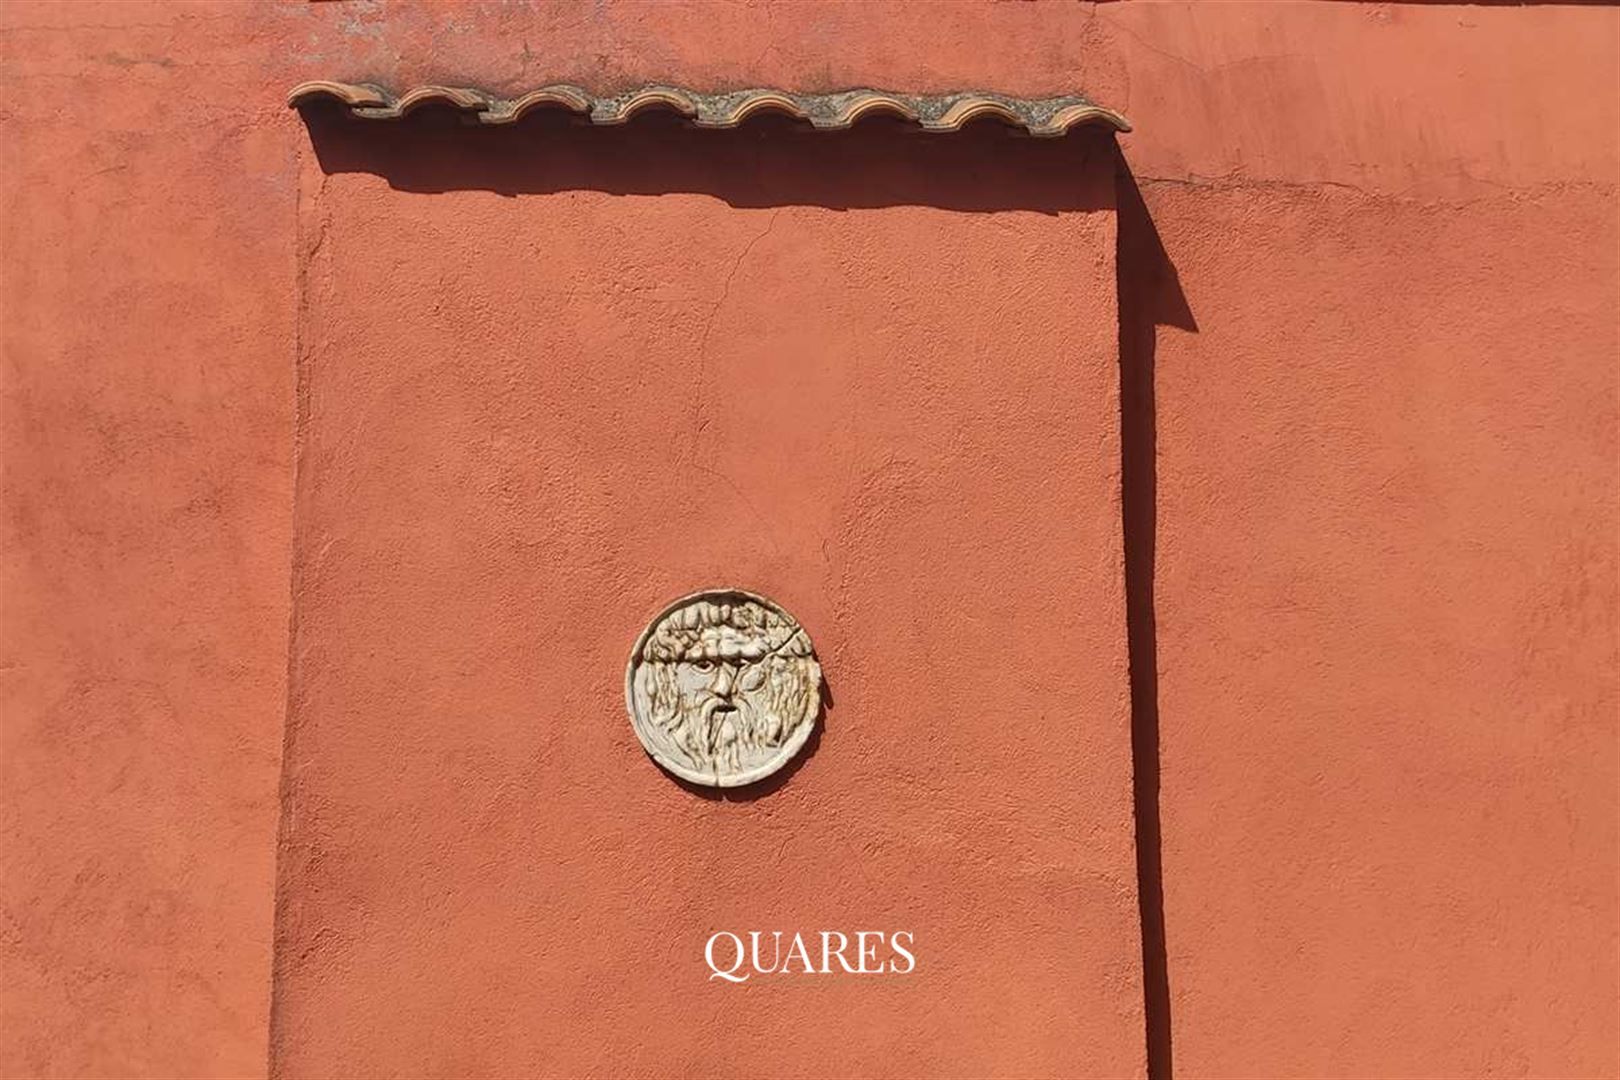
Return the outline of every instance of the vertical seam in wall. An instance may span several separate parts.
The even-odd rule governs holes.
[[[293,786],[291,768],[296,702],[296,652],[298,637],[298,599],[301,575],[299,513],[302,474],[303,438],[307,399],[306,363],[304,358],[308,260],[304,256],[303,241],[305,149],[301,119],[293,131],[294,181],[293,219],[291,231],[294,266],[293,327],[293,385],[291,447],[291,502],[289,508],[288,600],[283,737],[278,788],[278,823],[274,863],[269,1004],[267,1023],[266,1076],[277,1076],[277,1051],[281,1021],[282,926],[286,899],[283,877],[286,870],[285,852],[292,829]]]

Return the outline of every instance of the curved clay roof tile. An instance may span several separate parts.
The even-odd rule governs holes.
[[[558,108],[584,116],[599,125],[620,125],[645,108],[669,108],[704,128],[731,129],[760,113],[775,112],[806,120],[819,130],[843,130],[872,113],[898,116],[932,132],[956,131],[974,119],[991,116],[1038,137],[1060,136],[1076,125],[1095,124],[1123,132],[1131,129],[1124,117],[1077,94],[1027,100],[984,91],[937,95],[908,95],[861,89],[821,94],[798,94],[769,88],[705,94],[670,86],[652,85],[617,95],[598,96],[570,83],[539,87],[512,99],[498,98],[472,88],[422,86],[397,96],[378,85],[324,80],[303,83],[291,91],[287,102],[294,108],[321,99],[337,101],[358,117],[381,120],[398,119],[424,104],[449,107],[482,124],[509,124],[537,108]]]

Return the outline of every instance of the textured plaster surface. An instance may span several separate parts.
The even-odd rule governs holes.
[[[279,754],[283,734],[298,278],[297,155],[309,160],[308,136],[281,96],[305,78],[467,83],[508,91],[559,78],[609,91],[647,82],[830,89],[870,83],[926,93],[980,86],[1027,97],[1079,90],[1133,119],[1123,143],[1199,328],[1158,330],[1158,519],[1164,865],[1175,1066],[1182,1073],[1615,1073],[1614,360],[1617,16],[1596,7],[1349,4],[873,5],[791,3],[456,7],[343,3],[248,6],[12,3],[0,11],[4,222],[4,525],[0,1072],[23,1075],[258,1075],[265,1071]]]
[[[756,173],[708,191],[613,194],[627,148],[637,176],[729,163],[712,132],[556,133],[498,178],[544,187],[553,168],[581,181],[567,191],[483,191],[485,131],[430,135],[370,125],[384,141],[361,170],[325,146],[356,154],[352,127],[327,135],[305,210],[306,276],[293,685],[272,1046],[276,1071],[291,1077],[362,1071],[542,1075],[1131,1075],[1143,1066],[1118,499],[1112,160],[1106,144],[804,136],[732,140]],[[624,715],[624,658],[648,620],[679,594],[727,582],[773,597],[794,614],[816,643],[831,698],[819,739],[762,790],[726,796],[677,784],[648,759]],[[712,933],[754,930],[904,930],[916,936],[915,973],[755,975],[746,986],[711,980],[702,955]],[[396,188],[422,156],[456,162],[433,195]],[[818,197],[759,207],[816,166],[833,178]],[[982,189],[1015,204],[967,212],[938,206]]]
[[[3,470],[0,582],[0,1075],[250,1075],[263,1073],[287,626],[294,263],[288,239],[295,199],[295,131],[269,98],[253,103],[262,47],[197,33],[174,13],[115,8],[8,8],[2,13],[5,102],[0,127],[0,217],[5,261],[0,288],[0,466]],[[183,88],[201,63],[213,94],[251,96],[237,107],[195,102]]]
[[[1392,202],[1345,190],[1292,191],[1267,201],[1263,228],[1251,201],[1235,190],[1148,191],[1200,331],[1159,331],[1158,616],[1166,920],[1177,1067],[1191,1075],[1252,1075],[1257,1061],[1281,1075],[1613,1075],[1616,1064],[1616,593],[1616,250],[1614,194],[1581,186],[1536,198],[1502,194],[1457,205]],[[1252,239],[1236,250],[1203,229],[1213,223]]]

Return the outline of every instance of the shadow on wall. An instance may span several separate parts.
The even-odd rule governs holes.
[[[927,133],[896,119],[871,118],[844,132],[820,132],[786,116],[757,117],[731,130],[697,130],[671,113],[645,112],[623,126],[597,127],[564,114],[539,112],[502,128],[466,125],[456,113],[425,108],[398,122],[352,118],[332,103],[306,106],[304,115],[320,166],[327,174],[361,172],[382,176],[396,190],[421,193],[482,189],[508,196],[590,190],[619,194],[707,193],[741,209],[809,204],[838,210],[915,204],[971,212],[1018,210],[1048,212],[1111,209],[1113,191],[1087,178],[1108,175],[1095,164],[1111,152],[1111,135],[1098,129],[1078,130],[1058,139],[1033,138],[986,119],[952,134]]]
[[[705,193],[742,209],[806,204],[838,210],[914,205],[969,212],[1021,210],[1046,213],[1117,209],[1117,275],[1121,393],[1121,476],[1137,859],[1149,1077],[1166,1080],[1172,1075],[1170,1000],[1162,885],[1158,692],[1154,592],[1156,514],[1156,408],[1154,377],[1157,328],[1164,325],[1196,333],[1195,321],[1138,187],[1110,132],[1083,128],[1057,139],[1036,139],[987,120],[950,135],[926,133],[902,122],[870,118],[847,132],[819,132],[787,117],[762,117],[728,131],[695,130],[671,114],[645,113],[622,127],[597,127],[562,114],[538,112],[511,126],[481,129],[444,110],[425,109],[402,121],[364,121],[329,103],[307,106],[303,112],[322,171],[382,176],[396,190],[419,193],[480,189],[509,196],[591,190],[621,195]],[[829,697],[811,740],[789,768],[756,785],[719,791],[675,781],[696,797],[746,801],[777,791],[815,752],[833,703]]]
[[[1156,549],[1156,420],[1155,357],[1157,328],[1164,325],[1196,333],[1198,327],[1124,155],[1115,149],[1115,175],[1117,215],[1116,275],[1120,333],[1122,518],[1132,730],[1133,775],[1139,908],[1141,920],[1148,1069],[1150,1080],[1168,1080],[1172,1075],[1172,1028],[1163,898],[1160,809],[1160,753],[1154,584]]]
[[[623,126],[598,126],[564,113],[541,110],[499,128],[468,124],[458,111],[423,107],[402,120],[372,121],[354,117],[335,102],[312,102],[301,109],[323,173],[372,173],[396,190],[413,193],[481,190],[509,196],[588,190],[620,195],[707,194],[740,209],[808,205],[840,210],[916,205],[964,212],[1029,211],[1049,214],[1112,209],[1112,132],[1079,128],[1060,138],[1035,138],[992,120],[970,123],[956,133],[929,133],[898,119],[874,116],[845,131],[819,132],[804,122],[780,115],[757,116],[735,130],[699,130],[671,112],[642,112]],[[715,789],[669,778],[697,798],[747,802],[778,791],[815,754],[833,706],[830,689],[811,737],[789,765],[765,780],[739,788]]]

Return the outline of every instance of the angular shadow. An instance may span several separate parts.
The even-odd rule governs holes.
[[[1081,128],[1059,138],[1035,138],[991,120],[972,122],[956,133],[928,133],[900,121],[874,116],[842,132],[821,132],[785,116],[757,117],[731,130],[696,130],[674,114],[649,110],[622,126],[598,127],[563,113],[541,111],[508,126],[477,126],[444,109],[424,108],[397,122],[356,119],[333,103],[307,105],[302,111],[320,166],[326,174],[361,172],[382,176],[396,190],[423,193],[481,189],[508,196],[590,190],[619,194],[705,193],[745,209],[806,204],[842,210],[915,204],[971,212],[1025,210],[1050,213],[1110,208],[1113,199],[1103,168],[1086,169],[1111,152],[1112,136],[1099,128]]]
[[[1157,328],[1164,325],[1196,333],[1198,328],[1171,263],[1123,155],[1116,150],[1117,255],[1116,259],[1121,391],[1121,455],[1122,513],[1132,734],[1133,786],[1149,1080],[1169,1080],[1173,1072],[1171,1012],[1163,892],[1158,685],[1154,585],[1156,550],[1156,426],[1155,359]]]

